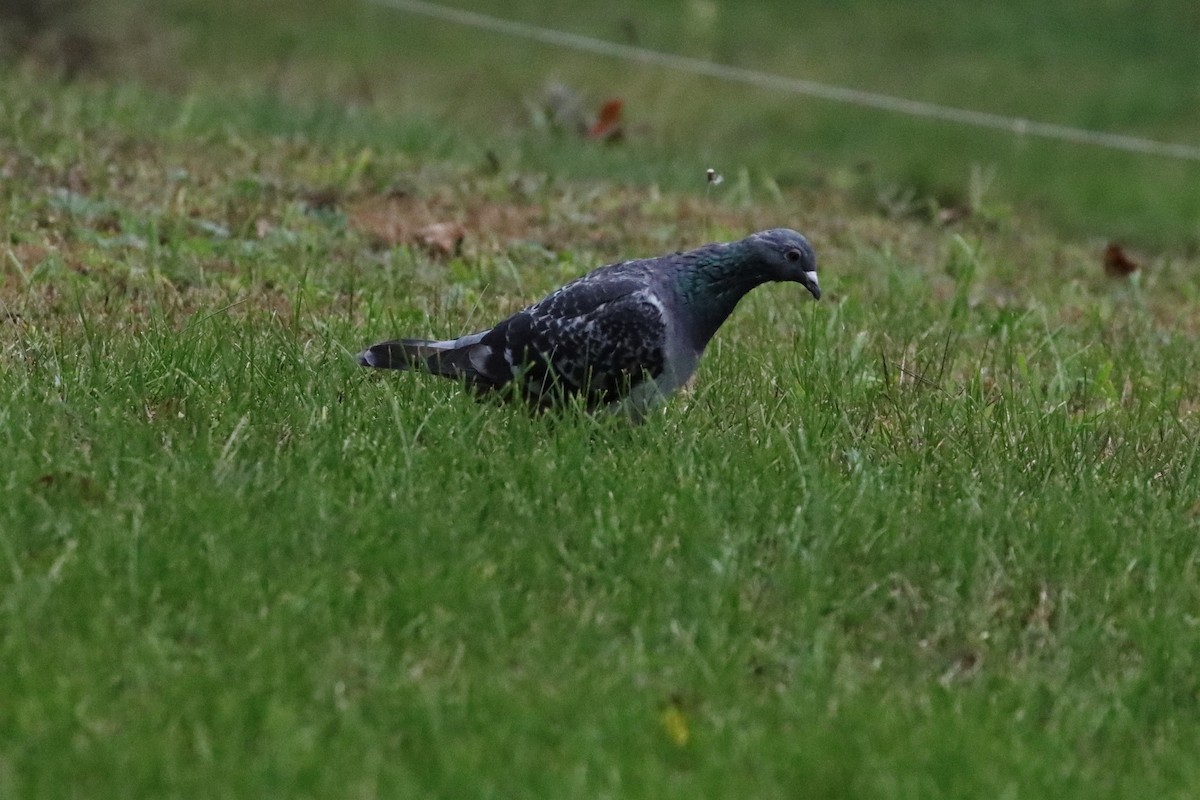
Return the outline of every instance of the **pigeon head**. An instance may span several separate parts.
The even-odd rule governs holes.
[[[804,236],[788,228],[776,228],[753,234],[742,241],[767,276],[768,280],[797,282],[803,286],[819,301],[821,294],[816,269],[816,256],[810,244]]]

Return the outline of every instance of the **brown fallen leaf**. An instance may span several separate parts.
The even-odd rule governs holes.
[[[1140,270],[1140,265],[1128,256],[1121,245],[1115,242],[1110,242],[1105,249],[1103,263],[1106,274],[1117,278],[1127,277]]]
[[[465,231],[461,225],[455,222],[437,222],[425,226],[415,231],[414,238],[416,242],[427,249],[432,253],[448,257],[458,253],[465,235]]]
[[[596,121],[587,131],[587,138],[605,141],[618,141],[623,137],[624,133],[621,119],[623,106],[623,101],[618,98],[610,98],[602,104]]]

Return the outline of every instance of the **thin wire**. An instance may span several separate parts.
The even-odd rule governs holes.
[[[1200,161],[1200,147],[1086,129],[968,109],[964,109],[746,69],[609,41],[496,17],[419,0],[369,0],[374,4],[519,38],[614,58],[659,66],[683,72],[864,107],[873,108],[906,115],[1010,132],[1022,136],[1031,136],[1179,159]]]

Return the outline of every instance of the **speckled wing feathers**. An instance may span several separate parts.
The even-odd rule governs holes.
[[[541,301],[500,323],[472,348],[469,357],[473,368],[495,389],[516,379],[520,392],[540,405],[552,402],[557,394],[585,396],[589,407],[614,401],[645,379],[657,377],[663,369],[666,326],[662,305],[647,282],[652,273],[639,262],[626,262],[576,280]]]

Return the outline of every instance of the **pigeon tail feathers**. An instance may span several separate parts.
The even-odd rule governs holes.
[[[454,371],[440,369],[442,365],[439,355],[451,349],[455,343],[416,339],[402,339],[382,342],[374,345],[358,354],[358,363],[362,366],[385,369],[416,370],[424,369],[438,374],[455,375]]]
[[[359,353],[357,359],[361,366],[388,369],[423,371],[439,376],[466,381],[478,388],[493,388],[511,379],[511,369],[494,348],[480,342],[486,331],[452,340],[399,339],[378,343]],[[494,375],[497,358],[506,373],[502,376]]]

